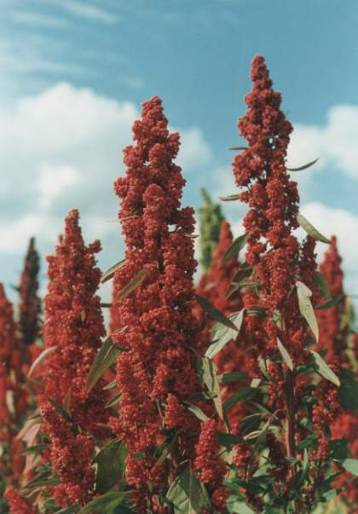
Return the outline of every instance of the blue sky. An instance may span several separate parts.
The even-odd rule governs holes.
[[[249,67],[253,55],[260,53],[266,58],[275,86],[283,95],[283,109],[296,128],[287,162],[294,167],[319,156],[320,160],[315,169],[296,174],[300,187],[303,213],[325,234],[337,233],[345,261],[348,290],[358,294],[358,276],[354,271],[358,258],[358,250],[355,239],[358,228],[357,190],[358,186],[358,40],[355,33],[358,23],[358,3],[353,0],[269,0],[25,0],[0,0],[0,174],[0,253],[1,279],[7,285],[16,282],[28,236],[37,235],[42,255],[51,252],[65,214],[72,207],[80,208],[86,237],[102,239],[104,248],[99,262],[105,267],[120,259],[123,249],[116,214],[118,203],[112,192],[112,181],[122,170],[122,148],[131,141],[130,127],[142,101],[154,95],[162,96],[170,125],[182,133],[182,150],[179,159],[188,182],[184,198],[186,203],[199,206],[199,187],[204,185],[214,196],[235,191],[230,166],[233,155],[226,148],[239,142],[235,121],[245,110],[243,98],[250,88]],[[226,213],[238,231],[243,209],[231,204]]]

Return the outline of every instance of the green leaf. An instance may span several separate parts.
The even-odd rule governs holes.
[[[303,283],[297,280],[296,284],[298,300],[299,308],[300,312],[307,322],[309,326],[315,337],[317,342],[319,338],[319,330],[317,321],[311,301],[312,291]]]
[[[187,409],[191,412],[201,421],[206,421],[208,420],[208,416],[197,406],[186,402]]]
[[[174,505],[174,514],[199,514],[210,508],[210,501],[204,485],[198,481],[192,469],[188,467],[171,485],[167,494],[167,499]]]
[[[345,469],[350,473],[356,476],[358,476],[358,459],[347,458],[349,459],[345,459],[342,464]]]
[[[247,236],[248,235],[244,234],[235,239],[228,249],[226,251],[223,257],[223,258],[224,263],[226,261],[230,258],[234,256],[237,257],[239,253],[245,245],[247,241]]]
[[[217,412],[220,418],[223,419],[224,417],[222,402],[221,398],[220,387],[215,365],[213,361],[212,361],[206,357],[199,357],[198,360],[199,371],[201,382],[205,385],[213,399],[214,404]]]
[[[219,198],[220,200],[225,201],[235,201],[240,199],[240,194],[231,194],[233,195],[221,196]]]
[[[93,363],[88,376],[87,382],[87,386],[89,391],[93,388],[106,371],[115,361],[119,352],[124,351],[114,344],[111,336],[108,336],[103,343]]]
[[[225,401],[223,406],[224,408],[224,412],[227,413],[233,406],[239,402],[243,401],[247,401],[252,399],[256,396],[257,392],[257,389],[249,386],[243,386],[234,393]]]
[[[224,325],[220,322],[216,323],[212,329],[212,333],[214,342],[209,346],[205,354],[205,356],[212,359],[225,347],[227,343],[231,341],[236,339],[237,335],[241,328],[243,322],[244,314],[244,308],[240,311],[228,317],[234,324],[236,328],[235,330]]]
[[[218,310],[205,298],[199,295],[194,294],[195,298],[202,309],[212,318],[231,329],[238,331],[236,326],[231,320]]]
[[[247,379],[247,375],[245,373],[241,372],[233,372],[229,373],[226,373],[218,376],[220,383],[225,384],[235,382],[241,380],[245,380]]]
[[[114,440],[108,444],[99,452],[95,458],[95,462],[97,463],[96,486],[97,491],[101,493],[105,493],[108,491],[123,478],[125,467],[125,460],[127,453],[126,447],[124,445],[120,440]]]
[[[230,514],[255,514],[255,513],[247,504],[242,501],[238,500],[236,495],[229,496],[229,497],[227,501],[227,508]]]
[[[334,460],[338,461],[342,461],[346,459],[351,457],[351,454],[348,445],[348,441],[345,439],[334,439],[330,441],[330,445],[331,457]]]
[[[354,372],[348,369],[342,368],[340,375],[341,386],[339,390],[339,396],[340,402],[343,408],[349,410],[354,411],[358,411],[358,383],[355,379]]]
[[[330,240],[324,236],[301,214],[297,214],[297,221],[300,226],[304,229],[306,233],[314,239],[325,243],[330,244]]]
[[[287,168],[288,171],[293,172],[301,171],[306,169],[314,165],[320,159],[318,158],[315,159],[311,161],[306,164],[299,167],[293,168]]]
[[[277,339],[277,343],[278,349],[281,355],[283,360],[287,366],[292,372],[294,368],[294,367],[292,359],[289,353],[278,337]]]
[[[134,290],[142,284],[145,279],[147,274],[145,269],[141,269],[143,270],[138,271],[130,281],[122,288],[118,294],[115,299],[118,301],[121,301],[128,297]]]
[[[80,508],[80,505],[77,504],[67,508],[63,508],[55,512],[54,514],[73,514],[78,512]]]
[[[341,294],[326,303],[315,305],[315,309],[318,310],[325,310],[335,306],[339,304],[344,298],[344,294]]]
[[[101,279],[101,283],[104,283],[114,277],[116,271],[120,268],[126,263],[126,259],[122,259],[122,260],[113,265],[107,270],[103,273]]]
[[[310,353],[313,355],[317,371],[320,375],[331,382],[338,387],[340,386],[340,381],[336,374],[335,374],[320,355],[320,354],[310,349]]]
[[[57,346],[52,346],[43,350],[37,357],[33,362],[28,372],[27,377],[27,378],[31,378],[33,376],[34,372],[45,360],[48,356],[50,354],[57,350]]]
[[[314,282],[320,291],[323,297],[330,301],[332,300],[332,297],[327,283],[324,275],[320,272],[316,272],[314,279]]]
[[[106,404],[105,406],[106,408],[110,408],[117,404],[119,402],[121,395],[119,392],[118,394],[114,395]]]
[[[80,514],[115,514],[117,507],[125,502],[126,497],[126,493],[110,491],[90,502],[81,509]],[[135,511],[128,510],[128,512],[132,512],[135,514]],[[126,507],[125,503],[123,506]]]
[[[242,438],[239,436],[230,433],[222,432],[217,432],[217,439],[220,445],[227,447],[230,447],[241,442],[242,442]]]

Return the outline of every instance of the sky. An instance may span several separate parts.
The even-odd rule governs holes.
[[[79,208],[86,241],[100,238],[103,248],[98,261],[103,270],[123,257],[123,244],[117,219],[118,201],[113,192],[113,180],[123,173],[122,149],[131,142],[131,124],[139,116],[141,102],[155,95],[161,96],[172,129],[180,131],[182,144],[178,159],[187,180],[183,203],[199,208],[200,187],[204,186],[216,200],[220,195],[236,193],[231,168],[233,154],[228,147],[242,143],[237,130],[237,119],[245,113],[244,95],[250,90],[249,69],[252,58],[258,53],[265,57],[276,89],[283,94],[283,110],[295,127],[287,159],[288,166],[295,167],[319,157],[315,167],[294,174],[299,184],[302,213],[326,236],[337,235],[346,274],[346,290],[358,295],[358,246],[356,242],[358,231],[358,40],[355,33],[358,23],[358,3],[354,0],[194,0],[0,0],[0,278],[11,295],[11,285],[17,283],[29,236],[36,236],[42,259],[42,278],[46,277],[45,256],[52,253],[66,214],[72,208]],[[245,211],[242,206],[232,203],[223,207],[236,232],[240,231],[240,221]],[[317,252],[322,255],[326,245],[319,243]]]

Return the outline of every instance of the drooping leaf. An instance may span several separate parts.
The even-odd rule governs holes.
[[[338,387],[340,386],[340,381],[336,374],[331,369],[320,355],[320,354],[310,349],[310,353],[313,355],[317,371],[320,375],[328,380]]]
[[[223,420],[224,416],[220,388],[220,387],[215,365],[213,361],[206,357],[200,357],[197,362],[198,362],[199,373],[201,381],[206,387],[210,395],[213,399],[214,405],[219,416]]]
[[[97,463],[96,488],[99,493],[105,493],[108,491],[124,477],[124,470],[125,460],[127,453],[126,447],[124,445],[120,440],[114,440],[105,446],[96,456],[95,461]]]
[[[297,280],[296,285],[299,308],[300,312],[307,322],[309,326],[315,337],[317,342],[319,338],[319,329],[317,321],[311,301],[312,291],[303,283]]]
[[[226,373],[218,376],[219,380],[222,384],[225,384],[247,379],[247,375],[245,373],[241,372],[232,372],[230,373]]]
[[[278,337],[277,339],[277,343],[278,349],[281,355],[283,360],[287,366],[292,372],[294,368],[294,367],[292,359],[289,353]]]
[[[345,469],[350,473],[356,476],[358,476],[358,459],[347,458],[349,459],[345,459],[342,464]]]
[[[300,226],[304,229],[306,233],[314,239],[321,242],[325,243],[330,244],[330,240],[324,236],[301,214],[297,214],[297,221]]]
[[[217,309],[205,298],[199,295],[195,294],[195,298],[200,306],[211,318],[232,329],[238,332],[236,325],[227,317],[221,312]]]
[[[210,501],[205,487],[196,477],[193,470],[189,467],[171,484],[166,497],[173,505],[175,514],[199,514],[209,509],[210,509]]]
[[[107,270],[103,273],[101,279],[101,283],[104,283],[109,280],[112,279],[115,274],[116,271],[120,268],[126,263],[126,259],[122,259],[122,260],[113,265]]]
[[[103,343],[93,363],[90,371],[88,376],[87,383],[88,390],[92,389],[105,372],[115,361],[119,352],[124,351],[113,343],[111,336],[108,336]]]
[[[122,492],[108,491],[108,492],[95,499],[91,501],[87,504],[80,510],[80,514],[114,514],[119,511],[116,509],[120,506],[126,509],[124,512],[132,513],[135,514],[135,512],[128,508],[126,504],[126,493]]]
[[[247,401],[252,399],[256,396],[257,392],[257,388],[255,388],[248,386],[243,386],[235,392],[225,401],[223,406],[224,408],[224,412],[226,413],[235,405],[239,402],[243,401]]]
[[[291,168],[287,168],[288,171],[293,172],[301,171],[306,169],[314,165],[320,159],[318,158],[315,159],[311,161],[306,164],[299,167]]]
[[[225,262],[226,261],[230,258],[234,256],[237,256],[242,249],[245,245],[247,241],[247,236],[248,235],[244,234],[235,239],[228,249],[226,251],[223,257],[223,261]]]
[[[143,269],[139,271],[134,275],[134,276],[120,291],[117,295],[116,298],[117,301],[121,301],[128,297],[134,290],[142,284],[146,277],[146,271],[147,270]]]
[[[203,421],[203,422],[208,420],[208,416],[197,406],[189,403],[186,403],[187,409],[191,412],[201,421]]]
[[[354,372],[348,369],[342,368],[340,375],[341,386],[339,390],[339,396],[340,402],[343,408],[349,410],[354,411],[358,411],[358,383],[355,379]]]
[[[320,272],[316,272],[314,279],[315,284],[319,289],[322,295],[323,296],[328,300],[332,300],[332,297],[326,280],[324,275]]]
[[[237,335],[241,328],[243,322],[244,314],[244,309],[228,317],[235,324],[236,330],[228,327],[220,322],[215,324],[212,330],[212,334],[214,342],[210,345],[205,354],[205,356],[212,359],[224,348],[227,343],[234,339],[236,339]]]
[[[231,194],[233,195],[221,196],[219,198],[220,200],[225,201],[235,201],[240,199],[240,194]]]
[[[314,306],[315,310],[325,310],[335,306],[339,304],[344,298],[344,294],[341,294],[331,300],[322,304],[318,304]]]
[[[28,372],[27,378],[31,378],[34,374],[35,370],[43,363],[48,356],[50,354],[57,350],[57,346],[52,346],[43,350],[37,357],[33,362]]]

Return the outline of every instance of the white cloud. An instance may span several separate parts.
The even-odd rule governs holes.
[[[358,130],[358,106],[354,105],[338,105],[331,108],[328,112],[327,120],[326,124],[322,126],[310,125],[296,125],[289,148],[288,157],[288,166],[295,167],[304,164],[318,157],[320,158],[318,162],[312,170],[322,168],[331,165],[335,167],[343,173],[354,179],[358,179],[358,146],[357,142]]]
[[[62,2],[59,4],[62,8],[75,15],[90,20],[104,23],[109,24],[113,24],[119,21],[119,18],[111,12],[109,11],[89,3],[88,0],[86,2],[71,0],[66,1],[68,2]]]
[[[105,267],[120,259],[122,255],[121,231],[117,220],[118,200],[113,191],[113,180],[123,172],[122,149],[132,141],[131,127],[139,112],[135,103],[105,98],[86,88],[79,89],[65,83],[60,83],[38,95],[21,99],[10,107],[0,107],[0,170],[1,178],[0,201],[1,210],[0,223],[0,251],[9,255],[21,254],[25,250],[28,237],[37,235],[42,253],[51,252],[58,235],[63,230],[63,218],[71,208],[78,208],[81,215],[81,223],[87,240],[101,238],[104,249],[100,264]],[[185,130],[180,130],[182,137],[180,160],[186,175],[199,166],[207,163],[211,156],[211,151],[201,131],[194,126]]]
[[[40,195],[39,200],[39,207],[45,208],[49,208],[55,199],[59,197],[71,187],[77,185],[80,181],[80,174],[78,170],[68,165],[55,165],[43,164],[39,170],[39,178],[37,183],[37,187]]]

